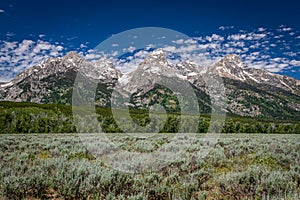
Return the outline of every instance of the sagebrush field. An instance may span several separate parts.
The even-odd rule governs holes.
[[[204,159],[192,160],[180,158],[166,167],[156,171],[138,171],[134,173],[126,173],[112,169],[104,159],[97,159],[85,148],[77,134],[35,134],[23,135],[5,134],[0,136],[0,199],[7,199],[294,199],[300,199],[300,136],[284,134],[222,134],[216,144],[203,143],[200,136],[191,144],[183,148],[186,156],[191,156],[199,147],[207,145],[213,147]],[[136,152],[150,152],[170,142],[170,134],[159,134],[156,138],[144,140],[120,134],[111,134],[110,138],[116,145],[125,150]]]

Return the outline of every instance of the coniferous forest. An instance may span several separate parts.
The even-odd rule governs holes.
[[[76,129],[72,117],[72,107],[70,106],[59,104],[38,104],[26,102],[0,102],[0,133],[75,133]],[[300,134],[300,124],[298,121],[290,120],[273,120],[269,119],[265,120],[262,119],[232,116],[227,116],[221,133],[275,133]],[[98,120],[101,125],[103,132],[110,133],[122,132],[115,122],[111,110],[108,108],[103,108],[97,107],[96,111],[99,116]],[[162,133],[175,133],[180,125],[179,120],[179,116],[175,113],[168,115],[168,119],[162,130],[159,131]],[[198,133],[206,133],[210,123],[210,115],[201,115],[199,118],[199,122],[197,130]],[[148,114],[137,110],[132,112],[131,117],[141,123],[145,123],[150,120]]]

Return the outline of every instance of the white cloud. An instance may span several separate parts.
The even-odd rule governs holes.
[[[179,44],[183,44],[184,40],[183,39],[179,39],[175,41],[171,41],[174,43]]]
[[[88,47],[84,44],[80,44],[80,48],[86,48]]]
[[[5,11],[6,10],[0,9],[0,13],[4,13]]]
[[[294,29],[285,25],[280,25],[282,26],[278,26],[280,27],[276,30],[279,32],[286,32],[291,31]]]
[[[284,37],[284,35],[278,35],[273,37],[276,39],[278,39]]]
[[[85,55],[85,59],[90,60],[100,59],[102,56],[101,54],[91,53],[89,53]]]
[[[113,51],[110,55],[110,56],[115,57],[119,55],[119,52],[117,51]],[[129,51],[132,53],[135,49],[135,47],[131,48],[129,48]]]
[[[267,35],[264,33],[245,33],[241,34],[234,34],[227,37],[228,40],[259,40],[266,37]]]
[[[245,34],[233,34],[235,35],[231,35],[226,38],[229,40],[243,40],[247,38],[247,35]]]
[[[176,51],[176,47],[174,46],[168,46],[164,47],[164,49],[165,51],[174,52]]]
[[[278,64],[278,68],[282,70],[283,69],[289,66],[289,64],[283,63],[282,64]]]
[[[53,44],[46,41],[40,40],[35,41],[31,40],[26,40],[26,39],[20,42],[14,41],[15,42],[4,41],[0,41],[0,66],[5,68],[5,70],[0,70],[0,76],[1,78],[5,77],[6,80],[10,79],[17,74],[31,66],[35,65],[39,63],[43,60],[48,57],[55,57],[62,56],[62,52],[63,48],[61,45]]]
[[[59,45],[60,46],[57,46],[55,47],[57,51],[62,51],[64,48],[63,47]]]
[[[285,61],[283,60],[286,58],[277,57],[275,58],[270,59],[270,61],[277,62]]]
[[[194,39],[200,42],[206,42],[206,39],[202,37],[194,37]]]
[[[205,37],[206,41],[210,42],[215,41],[223,42],[224,41],[224,37],[221,36],[216,34],[212,34],[211,36],[207,36]]]
[[[198,42],[196,40],[192,39],[188,39],[183,42],[186,44],[197,44]]]
[[[38,40],[36,47],[40,49],[41,50],[49,50],[53,48],[53,44],[52,46],[49,42],[41,41],[43,40]]]
[[[167,37],[165,36],[161,36],[161,37],[156,38],[158,39],[165,39]]]
[[[293,52],[285,52],[282,54],[293,57],[298,55],[296,54],[298,53]]]
[[[136,49],[136,47],[132,46],[131,46],[126,49],[124,50],[130,52],[131,53],[135,51]]]
[[[155,47],[155,45],[153,44],[148,44],[145,49],[145,50],[149,50]]]
[[[12,51],[13,53],[14,54],[18,56],[22,55],[23,54],[27,54],[29,50],[34,43],[34,41],[30,40],[24,40],[20,43],[19,43],[17,48],[16,48]]]
[[[3,50],[9,50],[14,49],[17,45],[18,43],[17,42],[13,42],[3,41],[4,45]]]
[[[258,52],[253,52],[249,55],[254,56],[256,57],[260,55],[260,52],[256,51]]]
[[[15,35],[15,34],[11,32],[7,32],[6,35],[7,37],[11,37]]]
[[[233,29],[235,27],[233,26],[220,26],[219,28],[220,30],[224,30]]]
[[[137,52],[134,54],[135,57],[144,58],[149,55],[149,52],[147,51],[142,50]]]
[[[263,32],[266,31],[266,28],[261,27],[259,28],[258,29],[259,32]]]
[[[287,27],[283,27],[279,29],[276,29],[281,32],[292,31],[294,29]]]
[[[236,47],[244,47],[245,46],[245,42],[241,41],[235,41],[227,43],[231,46]]]
[[[251,40],[259,40],[266,37],[267,35],[264,33],[259,34],[253,33],[249,34],[249,37],[246,39]]]
[[[243,53],[245,53],[249,51],[249,48],[245,47],[244,49],[243,47]]]
[[[300,68],[300,60],[292,60],[291,59],[290,64],[294,66],[299,66]]]
[[[65,38],[69,41],[79,38],[76,36],[72,36],[74,37],[71,37]]]

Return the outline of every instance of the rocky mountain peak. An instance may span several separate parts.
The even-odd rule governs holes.
[[[244,63],[242,61],[237,55],[232,54],[226,56],[214,65],[212,67],[212,71],[222,77],[240,81],[245,83],[258,85],[263,86],[267,85],[285,90],[298,95],[300,94],[299,81],[289,77],[282,76],[278,74],[274,74],[266,70],[262,69],[258,69],[250,68]]]
[[[236,55],[234,54],[230,54],[226,56],[218,62],[212,66],[211,70],[215,73],[216,73],[222,77],[226,77],[232,79],[238,80],[240,81],[244,81],[248,78],[246,78],[247,74],[245,74],[245,71],[247,71],[247,67],[245,63],[241,62],[243,61]]]
[[[244,68],[248,67],[244,64],[239,56],[235,54],[231,54],[227,55],[220,61],[224,67],[239,68]]]
[[[57,66],[59,67],[60,66],[65,66],[67,68],[73,67],[77,68],[79,64],[83,62],[84,60],[83,58],[79,56],[76,52],[72,52],[72,51],[68,53],[67,52],[66,56],[65,56],[60,60],[61,62],[61,64]]]
[[[235,54],[229,54],[227,55],[222,59],[230,62],[234,62],[238,63],[242,62],[241,58],[237,55]]]
[[[112,62],[111,61],[111,60],[104,58],[101,59],[93,63],[95,64],[88,66],[90,67],[83,71],[88,77],[93,78],[97,80],[101,80],[105,82],[109,82],[113,80],[117,80],[118,78],[122,76],[122,74],[119,70],[114,67]],[[84,70],[82,69],[81,69],[82,71]]]
[[[146,59],[140,64],[143,65],[158,65],[156,64],[163,65],[167,65],[167,60],[166,55],[163,49],[162,48],[158,48],[160,49],[157,49],[150,53]]]
[[[176,67],[167,61],[166,54],[163,49],[160,48],[155,50],[148,55],[143,62],[141,62],[137,68],[137,69],[125,76],[121,79],[121,83],[127,85],[123,88],[127,91],[135,91],[137,90],[136,86],[139,86],[138,90],[147,91],[153,87],[156,82],[158,82],[166,77],[175,77],[182,76],[179,72]],[[127,81],[130,80],[130,82]]]
[[[65,57],[66,58],[72,58],[70,59],[78,58],[82,58],[78,55],[79,54],[73,51],[71,51],[67,53]]]
[[[200,73],[200,71],[204,70],[204,67],[203,67],[196,63],[188,60],[186,61],[181,62],[183,63],[177,64],[175,66],[177,70],[179,70],[182,75],[187,75],[189,76],[195,74],[193,75]]]
[[[102,58],[94,62],[95,67],[103,68],[106,67],[110,68],[114,68],[112,61],[106,58]]]

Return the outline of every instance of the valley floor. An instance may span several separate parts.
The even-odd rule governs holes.
[[[105,134],[106,139],[96,140],[101,137],[96,134],[92,135],[62,134],[31,134],[27,135],[1,134],[0,139],[0,198],[5,199],[156,199],[294,199],[300,199],[300,135],[276,134],[222,134],[210,138],[200,134],[193,138],[181,136],[176,138],[176,143],[172,142],[175,136],[171,134],[160,134],[150,137],[139,138],[132,135],[118,134]],[[150,154],[163,149],[168,157],[163,157],[169,162],[153,162],[153,166],[146,162]],[[108,142],[114,142],[111,147]],[[163,158],[157,154],[157,158]]]

